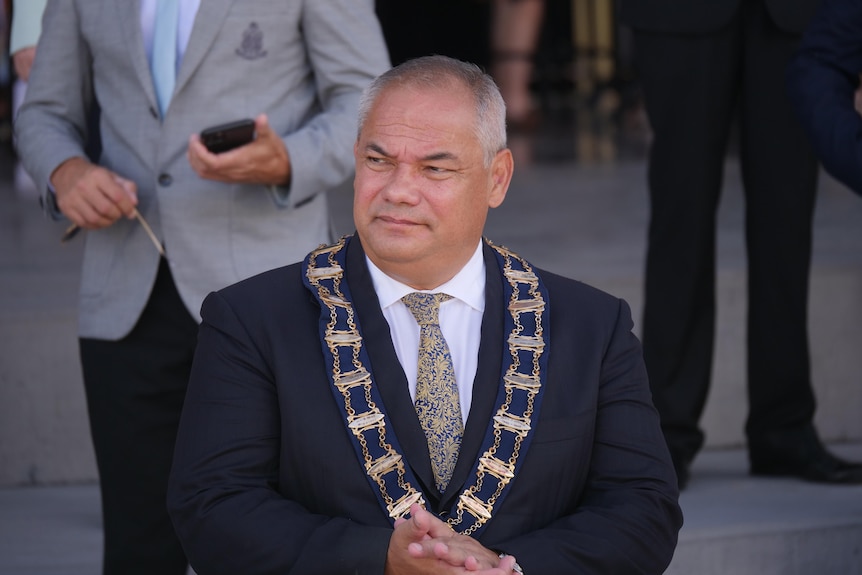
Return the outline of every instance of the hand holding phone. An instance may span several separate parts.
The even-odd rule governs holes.
[[[217,154],[233,149],[246,144],[254,140],[255,134],[255,122],[251,119],[244,119],[210,127],[204,130],[200,134],[200,138],[205,147],[211,152]]]

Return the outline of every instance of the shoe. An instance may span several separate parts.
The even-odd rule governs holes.
[[[862,463],[849,462],[833,455],[823,445],[812,428],[797,434],[788,435],[783,442],[772,440],[749,441],[749,457],[752,475],[763,476],[779,476],[796,477],[807,481],[836,484],[862,484]]]

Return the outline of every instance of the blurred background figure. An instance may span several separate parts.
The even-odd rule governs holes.
[[[12,135],[12,104],[11,89],[14,76],[8,51],[12,9],[11,0],[1,0],[0,5],[0,144],[5,145],[11,143]]]
[[[32,65],[35,58],[36,48],[41,30],[41,21],[47,0],[16,0],[13,4],[13,10],[10,34],[9,50],[12,60],[15,76],[12,91],[13,117],[17,112],[26,94],[26,89]],[[16,191],[22,195],[38,195],[33,181],[20,162],[16,164],[14,180]]]
[[[745,198],[745,235],[748,263],[747,378],[749,407],[746,432],[751,473],[761,475],[787,475],[820,482],[862,482],[862,466],[835,458],[822,445],[813,426],[815,400],[812,388],[807,326],[807,305],[813,217],[818,168],[816,158],[787,99],[785,70],[818,0],[726,0],[707,2],[684,0],[621,0],[621,20],[633,28],[637,69],[653,137],[647,166],[650,205],[643,327],[644,352],[654,399],[682,487],[688,482],[689,466],[705,440],[699,422],[708,393],[714,347],[716,303],[716,217],[727,149],[731,134],[737,135]]]
[[[539,111],[531,90],[531,85],[534,80],[534,63],[537,53],[545,8],[545,0],[494,0],[491,18],[491,73],[499,87],[507,107],[507,126],[510,130],[519,131],[534,129],[539,120]]]
[[[488,0],[412,0],[408,2],[401,0],[376,0],[375,9],[381,25],[393,65],[421,56],[436,54],[445,55],[487,67],[489,59],[489,23],[490,9]]]
[[[818,11],[806,31],[800,47],[788,70],[788,85],[792,101],[824,167],[828,172],[858,194],[862,194],[862,140],[858,137],[862,130],[862,91],[859,74],[862,70],[862,4],[856,0],[823,0]]]

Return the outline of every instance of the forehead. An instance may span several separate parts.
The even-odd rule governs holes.
[[[383,138],[405,138],[417,142],[450,141],[456,138],[464,138],[475,139],[475,108],[470,92],[464,87],[457,84],[442,86],[392,85],[383,90],[377,99],[366,121],[362,134],[366,139],[375,140]]]

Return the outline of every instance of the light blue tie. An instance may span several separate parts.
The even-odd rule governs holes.
[[[176,48],[179,13],[179,0],[158,0],[153,32],[153,44],[151,66],[155,90],[161,114],[164,116],[169,104],[175,85],[177,52]]]
[[[427,439],[436,486],[441,493],[445,491],[457,462],[463,431],[463,421],[460,406],[458,387],[455,380],[454,369],[449,349],[440,329],[438,317],[440,303],[452,298],[443,292],[437,294],[414,292],[401,298],[420,325],[420,336],[418,360],[415,407],[419,420]]]

